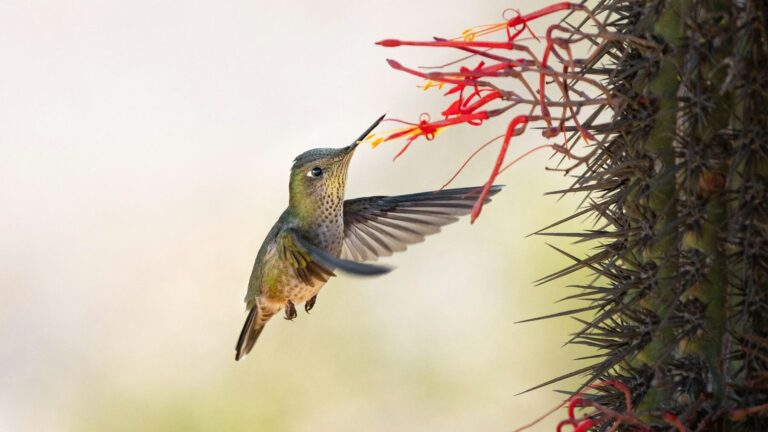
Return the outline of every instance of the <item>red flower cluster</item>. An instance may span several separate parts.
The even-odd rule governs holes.
[[[609,432],[616,432],[621,426],[625,426],[630,430],[641,432],[653,432],[651,427],[633,414],[633,406],[631,393],[625,384],[619,381],[604,381],[588,387],[594,390],[612,388],[619,391],[624,397],[626,409],[623,413],[612,410],[596,402],[592,396],[581,393],[576,394],[545,415],[514,432],[521,432],[533,426],[545,418],[550,414],[567,405],[567,418],[559,422],[556,428],[557,432],[586,432],[593,429],[597,430],[610,423]],[[675,428],[679,432],[687,432],[680,420],[672,413],[665,413],[662,417],[663,421]],[[592,408],[594,410],[582,415],[577,415],[576,409]]]
[[[392,68],[428,80],[424,88],[450,86],[443,96],[450,97],[450,103],[441,113],[442,119],[432,121],[428,115],[422,115],[418,123],[401,122],[407,127],[385,134],[378,134],[367,139],[375,146],[383,142],[404,138],[406,142],[395,158],[403,154],[415,140],[421,137],[431,140],[445,128],[460,124],[479,126],[486,120],[499,116],[515,108],[523,107],[526,113],[513,116],[507,124],[506,132],[482,146],[470,158],[497,139],[504,137],[495,164],[472,213],[472,222],[480,215],[484,201],[497,176],[520,158],[545,147],[581,163],[588,157],[577,157],[570,152],[580,138],[587,145],[597,142],[579,119],[581,108],[613,104],[612,97],[602,85],[580,73],[579,68],[589,61],[574,58],[573,46],[586,40],[606,39],[611,36],[586,6],[568,2],[561,2],[525,15],[517,13],[506,21],[465,30],[460,37],[451,39],[436,38],[431,41],[405,41],[394,39],[381,40],[378,44],[385,47],[415,46],[452,48],[469,54],[459,60],[437,68],[441,70],[427,72],[407,67],[394,60],[387,60]],[[542,42],[529,26],[530,22],[559,12],[581,12],[593,23],[597,33],[586,33],[560,25],[551,25],[546,32],[545,44],[539,55],[525,43]],[[562,133],[563,141],[538,146],[505,166],[504,163],[512,138],[523,134],[531,122],[542,123],[542,137],[551,141]],[[510,79],[522,85],[523,92],[501,86]],[[480,38],[503,31],[502,40],[480,40]],[[471,66],[462,64],[475,57],[482,59]],[[460,65],[456,71],[442,70],[453,65]],[[553,116],[552,111],[559,108],[561,112],[559,116]],[[526,31],[532,38],[520,38]]]

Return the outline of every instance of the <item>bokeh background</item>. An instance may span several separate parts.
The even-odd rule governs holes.
[[[246,361],[235,363],[233,347],[245,315],[243,300],[254,257],[265,235],[286,204],[288,172],[293,157],[309,148],[346,145],[382,113],[411,120],[423,111],[438,113],[444,102],[437,92],[422,92],[416,78],[389,69],[384,59],[391,56],[409,65],[439,64],[457,56],[447,51],[378,48],[373,42],[386,37],[417,39],[456,35],[469,26],[499,21],[505,7],[533,10],[547,3],[531,1],[467,0],[359,2],[325,1],[41,1],[3,0],[0,4],[0,295],[0,431],[511,431],[550,409],[562,399],[553,389],[570,387],[568,382],[517,396],[532,386],[585,364],[571,360],[586,352],[562,345],[576,325],[567,319],[515,324],[520,320],[565,309],[568,303],[553,304],[568,293],[565,280],[538,287],[532,282],[568,263],[541,239],[526,235],[574,211],[580,198],[544,196],[545,192],[563,188],[570,180],[544,170],[548,154],[530,156],[500,179],[508,186],[473,226],[466,219],[387,262],[398,270],[378,279],[336,278],[321,293],[315,311],[292,322],[274,319]],[[454,128],[431,142],[418,141],[397,163],[390,162],[401,143],[359,149],[351,166],[347,196],[416,192],[438,188],[476,147],[500,132],[501,123],[483,128]],[[472,163],[455,186],[482,184],[495,154],[491,150]],[[534,132],[515,142],[515,151],[541,143]],[[555,416],[530,429],[553,431]]]

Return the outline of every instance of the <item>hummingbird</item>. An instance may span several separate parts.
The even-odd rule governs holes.
[[[297,317],[296,305],[303,303],[306,313],[314,307],[319,291],[336,271],[363,276],[374,276],[388,273],[392,268],[366,262],[404,250],[408,245],[423,241],[426,235],[437,233],[442,226],[457,221],[459,216],[470,214],[482,187],[461,188],[394,196],[375,196],[345,200],[345,187],[349,163],[357,147],[383,120],[384,115],[379,118],[356,140],[347,147],[311,149],[296,157],[291,168],[289,187],[289,204],[267,235],[257,255],[249,282],[245,301],[248,314],[237,342],[235,360],[239,360],[251,351],[268,320],[284,309],[286,319],[291,320]],[[502,188],[497,184],[491,188],[486,202]]]

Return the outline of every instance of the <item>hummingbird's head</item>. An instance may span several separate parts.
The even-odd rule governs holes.
[[[382,121],[385,116],[381,116],[356,140],[350,145],[340,148],[322,148],[309,150],[299,155],[295,160],[291,169],[290,190],[290,205],[297,210],[305,212],[320,211],[328,204],[340,205],[343,200],[348,167],[355,150],[361,141]]]

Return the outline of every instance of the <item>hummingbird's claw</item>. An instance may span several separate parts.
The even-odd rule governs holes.
[[[287,320],[291,320],[295,319],[298,315],[294,303],[290,300],[288,300],[286,304],[285,313],[285,319]]]
[[[317,295],[314,296],[306,302],[304,306],[305,312],[309,313],[311,311],[315,304],[317,299]]]

